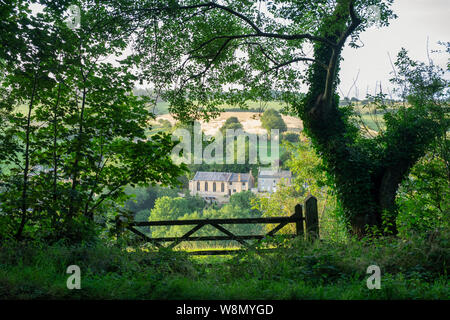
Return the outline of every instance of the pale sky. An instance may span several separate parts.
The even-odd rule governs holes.
[[[357,50],[347,46],[343,51],[344,60],[341,65],[341,83],[340,87],[346,96],[352,84],[354,79],[360,70],[356,86],[359,92],[359,99],[364,99],[369,85],[369,93],[374,94],[377,81],[382,83],[383,91],[387,93],[385,89],[390,86],[389,81],[392,68],[389,60],[388,51],[394,62],[398,51],[403,47],[409,51],[411,59],[427,62],[427,37],[429,37],[429,50],[444,47],[437,45],[438,41],[446,42],[450,41],[450,0],[395,0],[393,6],[394,12],[398,15],[397,19],[391,21],[390,26],[382,28],[373,27],[362,33],[360,37],[365,46]],[[437,64],[444,67],[448,60],[448,55],[442,54],[430,54],[430,58]],[[355,96],[355,88],[353,88],[349,97]],[[377,91],[379,93],[379,84]]]

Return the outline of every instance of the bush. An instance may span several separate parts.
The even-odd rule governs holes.
[[[287,132],[283,134],[282,138],[285,142],[286,141],[293,143],[298,143],[300,140],[300,135],[296,133],[292,132]]]
[[[410,174],[400,186],[396,201],[399,207],[399,214],[397,220],[397,225],[400,233],[404,236],[417,233],[424,234],[438,230],[448,230],[450,227],[450,186],[448,161],[444,160],[444,156],[437,155],[430,152],[417,163],[411,170]]]

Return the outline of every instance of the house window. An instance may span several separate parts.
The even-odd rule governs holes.
[[[200,191],[200,182],[197,182],[197,191]]]
[[[216,184],[217,183],[213,182],[213,192],[216,192]]]
[[[205,182],[205,191],[208,191],[208,182]]]
[[[222,181],[221,186],[221,192],[224,192],[224,184]]]

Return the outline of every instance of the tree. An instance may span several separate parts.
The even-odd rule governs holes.
[[[199,197],[194,197],[188,196],[184,198],[180,197],[172,198],[164,196],[157,199],[149,217],[149,221],[178,220],[182,218],[187,219],[193,214],[198,218],[198,212],[204,208],[205,204],[204,200]],[[152,229],[152,236],[157,237],[180,235],[184,232],[185,233],[190,226],[185,227],[157,227]]]
[[[287,141],[291,143],[298,143],[300,140],[300,135],[298,133],[292,132],[286,132],[282,137],[283,141]]]
[[[171,198],[180,196],[178,194],[179,190],[170,188],[165,188],[158,185],[150,186],[146,188],[137,187],[135,188],[128,187],[124,190],[127,194],[133,197],[125,203],[125,208],[135,213],[144,210],[151,210],[154,206],[156,199],[165,196],[171,197]]]
[[[287,129],[287,127],[279,112],[273,109],[269,109],[265,111],[261,117],[261,123],[263,128],[266,129],[269,134],[270,134],[271,130],[274,129],[279,130],[279,133],[284,133]]]
[[[6,52],[2,51],[0,59],[5,61],[2,66],[0,113],[1,120],[0,135],[0,166],[8,166],[9,170],[0,172],[2,192],[0,196],[0,211],[8,218],[1,222],[6,224],[4,237],[57,239],[66,238],[76,241],[86,240],[83,231],[114,208],[117,213],[128,196],[123,192],[126,185],[146,185],[157,182],[164,184],[177,184],[177,177],[184,172],[186,167],[174,165],[169,156],[174,144],[168,134],[155,134],[148,140],[145,133],[152,115],[146,108],[147,99],[134,96],[132,92],[136,78],[132,71],[137,62],[134,56],[121,60],[115,65],[103,59],[110,55],[120,55],[126,47],[126,36],[120,31],[97,24],[107,16],[104,6],[87,2],[81,2],[83,17],[80,30],[71,30],[64,21],[65,6],[48,2],[43,13],[31,14],[28,6],[16,5],[13,11],[17,18],[7,20],[2,26],[7,25],[5,38],[11,38],[13,42]]]
[[[137,47],[144,56],[142,67],[142,75],[159,74],[170,109],[179,119],[208,118],[217,114],[220,105],[226,102],[242,106],[245,101],[261,95],[259,88],[266,88],[269,83],[274,90],[283,93],[280,98],[289,104],[289,109],[303,120],[304,127],[316,150],[323,160],[326,170],[354,234],[361,236],[365,234],[368,226],[383,228],[383,219],[389,225],[388,232],[396,234],[395,219],[396,214],[395,197],[399,185],[415,162],[424,154],[427,145],[448,128],[438,121],[447,103],[441,96],[447,83],[438,76],[429,76],[429,71],[436,75],[435,65],[427,69],[408,60],[403,52],[399,57],[398,74],[408,87],[409,104],[385,115],[387,128],[385,134],[372,139],[362,136],[351,118],[353,111],[348,107],[340,107],[336,87],[339,81],[339,65],[345,43],[357,48],[358,35],[372,25],[370,17],[374,5],[379,8],[379,26],[387,26],[395,15],[390,8],[393,0],[340,0],[298,1],[280,0],[255,2],[251,1],[226,1],[216,2],[186,0],[182,1],[147,1],[136,6],[130,1],[117,3],[118,14],[132,21],[130,27],[146,30],[137,40]],[[302,82],[309,86],[307,95],[303,96],[298,93]],[[306,55],[303,50],[308,45],[312,45],[314,52],[312,57]],[[310,64],[305,74],[298,66],[299,62]]]
[[[242,125],[239,121],[237,117],[229,117],[220,129],[220,131],[224,138],[225,136],[226,138],[226,130],[239,130],[239,129],[243,130],[243,126]]]
[[[255,194],[251,191],[241,191],[243,192],[234,193],[234,194],[230,196],[230,202],[229,200],[230,205],[241,208],[241,209],[250,210],[250,212],[256,215],[260,215],[260,212],[253,208],[252,203],[252,201],[256,198]]]

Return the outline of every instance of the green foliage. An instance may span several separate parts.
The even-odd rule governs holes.
[[[84,3],[81,29],[71,31],[63,20],[65,5],[55,6],[48,3],[44,12],[36,15],[29,14],[28,4],[15,6],[21,19],[7,20],[8,27],[2,36],[19,39],[12,43],[3,59],[0,82],[0,166],[9,170],[0,172],[0,209],[3,216],[0,238],[42,238],[52,241],[66,237],[76,241],[83,241],[87,229],[95,229],[96,225],[86,226],[104,218],[109,211],[119,210],[128,197],[123,188],[127,185],[146,185],[157,182],[164,184],[178,184],[177,177],[185,172],[185,167],[173,165],[169,153],[175,144],[167,134],[155,134],[148,140],[145,133],[149,122],[153,117],[146,107],[149,99],[132,95],[134,83],[137,79],[132,70],[138,61],[136,57],[131,56],[114,65],[103,58],[112,55],[120,55],[126,47],[127,36],[113,26],[98,26],[108,15],[105,5]]]
[[[292,172],[294,176],[293,183],[291,189],[301,196],[297,199],[298,203],[303,203],[303,199],[309,194],[314,195],[318,201],[320,232],[320,236],[331,241],[346,238],[346,225],[348,221],[339,204],[333,189],[329,187],[330,183],[326,174],[326,170],[322,161],[312,146],[310,140],[301,134],[301,142],[295,145],[290,143],[285,143],[291,157],[287,162],[287,166]]]
[[[292,132],[287,132],[282,135],[282,140],[285,141],[292,143],[298,143],[300,140],[300,135],[298,133]]]
[[[261,124],[264,129],[266,129],[269,134],[270,134],[271,130],[276,129],[278,129],[280,134],[286,131],[287,127],[279,112],[273,109],[269,109],[265,111],[261,117]]]
[[[220,131],[225,138],[226,134],[226,130],[239,130],[239,129],[243,130],[243,126],[242,125],[239,121],[237,117],[229,117],[220,129]]]
[[[299,203],[303,203],[303,194],[298,192],[292,187],[279,184],[276,191],[269,196],[265,194],[259,194],[257,198],[252,201],[253,207],[261,212],[263,217],[268,217],[291,216],[294,212],[295,206]],[[281,234],[295,234],[295,224],[288,224],[276,233]],[[278,225],[265,224],[264,227],[267,233]]]
[[[320,31],[324,29],[329,33],[337,32],[338,28],[350,23],[350,17],[347,11],[349,1],[267,1],[257,2],[247,1],[239,2],[227,0],[220,4],[213,2],[200,3],[194,0],[152,2],[148,1],[137,4],[129,0],[121,1],[111,1],[117,8],[116,14],[118,18],[129,22],[123,26],[133,30],[143,30],[136,42],[136,47],[145,54],[141,71],[146,80],[155,82],[155,86],[165,92],[164,98],[170,103],[169,109],[180,119],[188,121],[202,117],[209,118],[215,116],[224,104],[242,108],[248,107],[247,102],[256,101],[266,102],[274,100],[282,100],[290,105],[288,109],[292,112],[292,102],[302,95],[298,91],[305,76],[301,69],[295,67],[296,62],[308,61],[306,55],[302,53],[309,41],[326,41]],[[365,0],[355,2],[355,10],[362,21],[352,33],[350,42],[354,47],[358,41],[358,35],[371,25],[369,7],[374,4],[380,8],[380,26],[389,25],[389,20],[396,17],[390,9],[393,0]],[[177,88],[172,88],[172,83],[181,83]],[[223,87],[232,88],[224,92]],[[327,27],[319,30],[324,23]]]
[[[136,213],[142,210],[151,210],[154,206],[156,199],[165,196],[171,197],[171,198],[180,196],[178,194],[179,190],[166,187],[163,187],[159,185],[151,186],[146,188],[138,187],[134,188],[128,187],[124,190],[127,194],[133,197],[125,203],[125,208],[132,211],[132,212]]]
[[[253,192],[249,191],[243,191],[241,192],[232,194],[230,198],[230,200],[229,204],[232,206],[247,210],[251,210],[252,206],[251,202],[256,198],[256,196]],[[253,209],[253,213],[257,214],[257,211]]]
[[[188,164],[191,179],[196,171],[204,171],[246,173],[252,170],[254,177],[257,173],[258,167],[261,166],[260,162],[260,158],[250,160],[250,154],[249,150],[251,141],[250,137],[257,139],[256,135],[245,133],[245,134],[249,135],[245,137],[245,159],[244,163],[239,163],[238,158],[238,141],[236,137],[240,131],[236,131],[236,135],[232,141],[226,139],[226,129],[237,130],[242,130],[243,128],[236,117],[230,117],[220,129],[223,139],[223,156],[222,163],[206,163],[203,158],[199,160],[202,162],[198,164]],[[197,132],[200,141],[200,135],[203,140],[203,151],[207,147],[209,143],[214,143],[218,137],[207,137],[202,130],[201,132]],[[267,144],[267,150],[263,150],[266,146],[262,145],[252,146],[257,148],[257,155],[262,154],[270,156],[271,143],[268,139]],[[194,136],[194,126],[191,124],[185,124],[178,122],[174,129],[178,128],[187,129],[191,136]],[[227,148],[234,148],[234,161],[231,163],[226,163]],[[194,153],[194,139],[192,138],[190,150],[193,155]],[[281,148],[280,152],[282,156],[287,157],[285,150]],[[244,134],[244,130],[240,133]]]
[[[207,207],[205,202],[199,197],[193,197],[188,195],[184,197],[176,197],[172,198],[165,196],[158,198],[155,203],[154,207],[149,214],[148,210],[140,211],[135,217],[135,219],[146,216],[149,221],[172,220],[204,219],[229,218],[261,217],[261,213],[257,210],[253,208],[251,204],[255,196],[252,192],[248,191],[234,194],[230,197],[230,202],[220,207],[214,206]],[[144,232],[154,237],[166,237],[181,236],[190,230],[193,226],[183,226],[159,227],[145,228],[140,229]],[[262,230],[260,225],[232,225],[228,226],[230,231],[239,234],[260,234]],[[214,235],[223,235],[219,231],[211,227],[205,227],[195,233],[195,235],[213,236]],[[219,245],[227,245],[227,242],[220,242]],[[211,245],[214,243],[210,242],[202,245]]]
[[[167,276],[181,274],[195,278],[196,274],[192,264],[184,253],[160,252],[150,252],[139,249],[131,251],[127,248],[112,247],[102,243],[92,246],[81,244],[73,247],[63,243],[57,243],[51,246],[44,244],[28,244],[10,243],[3,245],[0,249],[2,268],[0,272],[0,299],[7,299],[55,299],[100,299],[106,295],[113,299],[117,299],[126,297],[140,299],[150,292],[149,288],[153,287]],[[66,270],[69,265],[78,265],[82,271],[82,290],[68,290],[66,286]],[[128,289],[122,286],[125,282],[131,285]],[[137,289],[136,285],[142,288]]]
[[[342,205],[345,216],[351,222],[353,233],[364,234],[366,225],[379,225],[382,220],[382,212],[387,211],[395,217],[395,197],[396,187],[419,156],[423,155],[423,146],[429,144],[435,132],[426,128],[435,126],[420,113],[398,114],[402,121],[397,117],[385,136],[385,141],[363,139],[353,118],[354,114],[352,107],[339,108],[339,100],[336,92],[342,48],[347,44],[357,48],[359,34],[374,24],[371,20],[371,10],[375,5],[380,11],[378,26],[387,26],[396,15],[391,10],[392,0],[336,1],[270,1],[257,4],[253,2],[236,3],[232,1],[199,3],[187,0],[174,3],[162,3],[158,6],[149,8],[145,15],[141,15],[142,7],[137,8],[129,1],[119,13],[129,17],[133,26],[142,28],[152,34],[144,33],[136,42],[140,50],[147,50],[148,57],[142,61],[142,74],[154,76],[155,83],[166,90],[166,99],[171,103],[169,108],[180,120],[189,121],[202,117],[208,119],[218,114],[221,105],[227,104],[245,107],[246,101],[260,101],[283,100],[287,105],[283,112],[299,115],[302,119],[306,130],[323,161],[330,180],[336,188],[336,195]],[[286,130],[278,115],[272,111],[272,116],[262,121],[264,127]],[[382,186],[377,181],[399,167],[399,176],[388,187]],[[388,154],[398,146],[403,146],[408,138],[405,148],[414,145],[409,153]],[[315,55],[311,58],[303,54],[307,41],[312,42]],[[299,62],[312,62],[306,74],[294,66]],[[310,86],[307,95],[300,94],[297,90],[305,83]],[[402,123],[416,123],[411,133]],[[389,191],[377,197],[380,188]],[[173,88],[171,83],[182,83],[178,88]],[[419,132],[430,132],[421,139]],[[165,71],[163,78],[160,74],[161,70]],[[223,91],[224,87],[233,89]]]
[[[149,217],[149,221],[173,220],[177,220],[181,218],[184,218],[201,210],[204,208],[205,204],[204,200],[202,198],[198,197],[187,196],[183,198],[181,197],[171,198],[164,196],[157,199]],[[175,227],[156,227],[150,231],[153,237],[162,237],[170,234],[170,230]]]
[[[402,49],[395,64],[398,69],[396,76],[392,81],[399,86],[406,101],[401,105],[385,105],[385,94],[375,98],[375,104],[384,116],[385,129],[374,137],[362,135],[352,118],[356,114],[352,105],[338,108],[337,96],[332,99],[329,114],[325,115],[312,115],[317,103],[317,97],[323,89],[323,82],[326,76],[319,67],[311,69],[309,82],[312,86],[310,92],[298,107],[305,126],[305,130],[310,137],[315,148],[322,159],[328,175],[328,184],[333,186],[346,218],[351,224],[353,233],[364,234],[367,225],[377,226],[381,232],[396,233],[396,219],[398,211],[395,202],[395,195],[399,185],[413,166],[423,155],[436,138],[445,134],[449,127],[448,112],[448,98],[447,82],[443,77],[443,70],[433,64],[428,65],[413,61],[408,57],[406,51]],[[330,52],[324,47],[318,46],[316,53],[317,59],[328,59]]]
[[[433,148],[435,152],[430,152],[424,157],[413,167],[409,176],[402,184],[397,195],[397,202],[399,206],[399,214],[397,222],[399,226],[400,233],[406,236],[417,233],[424,234],[434,230],[448,230],[450,227],[450,180],[448,162],[441,158],[442,154],[436,153],[436,148]],[[444,143],[448,146],[449,140],[444,138]]]
[[[315,242],[293,241],[291,245],[274,253],[260,254],[250,252],[220,259],[216,257],[199,258],[189,257],[183,253],[164,250],[154,252],[142,247],[112,247],[104,244],[69,246],[62,244],[47,245],[4,243],[0,250],[0,299],[251,299],[338,299],[349,300],[384,299],[447,299],[450,295],[447,270],[450,256],[448,234],[438,233],[426,238],[413,238],[408,241],[390,238],[383,238],[367,241],[349,241],[334,243],[325,241]],[[82,273],[82,290],[68,290],[66,286],[67,277],[66,268],[73,264],[79,265]],[[366,284],[368,266],[375,264],[381,268],[381,290],[368,290]]]

